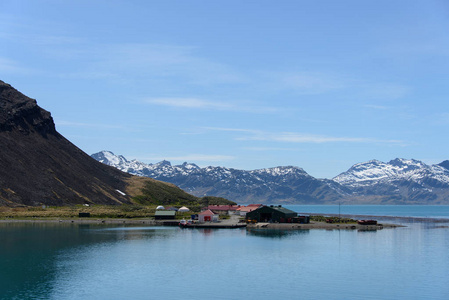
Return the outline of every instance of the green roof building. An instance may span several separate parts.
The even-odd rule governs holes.
[[[155,220],[171,219],[175,219],[176,211],[167,211],[157,210],[154,216]]]
[[[270,206],[263,206],[250,212],[246,213],[246,220],[255,220],[258,222],[276,222],[283,223],[290,222],[293,218],[297,217],[297,213],[281,206]]]

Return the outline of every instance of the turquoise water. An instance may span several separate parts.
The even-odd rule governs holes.
[[[449,299],[449,223],[420,222],[407,224],[408,227],[375,231],[335,230],[312,230],[278,231],[234,229],[182,229],[175,227],[142,227],[118,225],[110,226],[101,225],[0,223],[0,299],[196,299],[206,297],[216,299],[443,299]]]

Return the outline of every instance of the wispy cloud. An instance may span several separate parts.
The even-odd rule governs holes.
[[[347,88],[353,84],[351,80],[342,74],[335,74],[331,72],[321,71],[301,71],[293,72],[289,70],[274,72],[273,71],[267,72],[260,72],[254,75],[257,79],[257,83],[264,83],[259,86],[268,90],[291,91],[301,95],[315,95],[333,92]]]
[[[196,98],[153,98],[144,100],[145,103],[156,105],[167,106],[176,108],[199,109],[209,110],[226,111],[241,112],[261,114],[266,113],[276,113],[282,110],[278,108],[260,105],[248,105],[237,103],[228,102],[212,101]]]
[[[256,130],[240,128],[236,128],[218,127],[201,127],[204,129],[214,131],[220,131],[237,132],[255,133],[259,133],[261,132],[260,130]]]
[[[120,125],[110,124],[91,123],[75,122],[60,120],[56,120],[58,121],[55,121],[56,126],[72,127],[85,128],[107,129],[125,129],[125,127]]]
[[[282,151],[300,151],[300,149],[294,148],[290,148],[272,147],[244,147],[241,149],[252,151],[258,151],[262,152],[269,151],[277,151],[275,152]]]
[[[173,83],[175,77],[178,85],[183,84],[204,85],[237,83],[241,83],[247,80],[245,76],[228,65],[210,60],[199,55],[196,47],[186,46],[169,45],[138,43],[130,44],[97,44],[92,42],[88,44],[80,44],[79,47],[73,47],[68,54],[66,48],[53,48],[54,55],[62,57],[73,58],[83,60],[84,56],[90,58],[84,66],[81,72],[75,72],[79,76],[92,77],[91,73],[98,74],[108,74],[109,77],[115,77],[126,81],[129,78],[145,80],[147,83],[152,80],[166,80]]]
[[[235,140],[248,141],[262,141],[273,142],[296,143],[338,143],[342,142],[351,143],[381,143],[402,145],[405,143],[400,140],[384,140],[365,137],[344,137],[321,135],[290,132],[271,132],[258,130],[235,128],[227,128],[205,127],[205,129],[217,131],[224,131],[246,133],[247,135],[236,137]]]
[[[199,108],[203,109],[222,110],[229,110],[233,108],[233,106],[225,103],[216,102],[208,101],[196,98],[155,98],[153,99],[149,99],[145,100],[146,103],[164,106],[167,106],[179,108]]]
[[[340,89],[347,87],[348,83],[343,79],[336,76],[324,73],[316,72],[299,72],[295,73],[285,74],[285,76],[280,77],[280,85],[286,88],[294,89],[302,93],[307,94],[319,94]]]
[[[434,115],[432,120],[432,124],[439,126],[440,125],[449,125],[449,113],[441,112],[443,113],[436,114]]]
[[[377,105],[369,104],[364,105],[365,109],[366,108],[378,110],[387,110],[388,108],[387,106]]]
[[[261,132],[256,135],[245,137],[237,138],[240,140],[248,140],[267,141],[276,142],[299,143],[324,143],[341,142],[362,143],[373,142],[374,140],[366,138],[340,137],[317,135],[297,133],[287,132],[275,133]]]
[[[10,74],[29,75],[37,73],[37,71],[23,66],[19,63],[11,59],[0,57],[0,70],[1,74]]]
[[[395,100],[403,98],[408,95],[412,91],[411,87],[399,84],[390,83],[374,82],[361,82],[356,88],[359,90],[358,95],[366,99],[387,100],[387,101],[391,100]]]

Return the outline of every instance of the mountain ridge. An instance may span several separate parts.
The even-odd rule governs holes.
[[[356,164],[347,171],[340,174],[331,179],[316,179],[299,167],[287,166],[260,169],[248,171],[222,167],[214,167],[210,166],[201,168],[195,164],[186,162],[181,165],[172,166],[170,162],[164,161],[154,164],[146,164],[136,160],[128,161],[124,156],[117,156],[109,151],[103,151],[91,155],[99,161],[136,175],[149,177],[170,182],[195,195],[201,195],[213,192],[217,195],[242,203],[256,202],[277,203],[331,204],[339,202],[353,204],[440,204],[449,203],[449,169],[444,167],[449,165],[449,160],[437,165],[427,165],[419,160],[395,158],[386,163],[376,160]],[[112,163],[114,157],[121,157],[120,163]]]

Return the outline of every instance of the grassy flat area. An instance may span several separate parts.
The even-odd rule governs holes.
[[[73,205],[75,206],[53,207],[4,207],[0,207],[0,219],[20,219],[41,218],[45,219],[64,218],[78,218],[80,212],[85,213],[90,213],[91,218],[148,218],[153,217],[156,209],[155,205],[148,206],[132,205],[119,205],[115,206],[99,205],[84,206],[82,205]],[[199,207],[190,208],[193,212],[183,213],[177,213],[177,218],[190,217],[191,214],[200,209]]]

